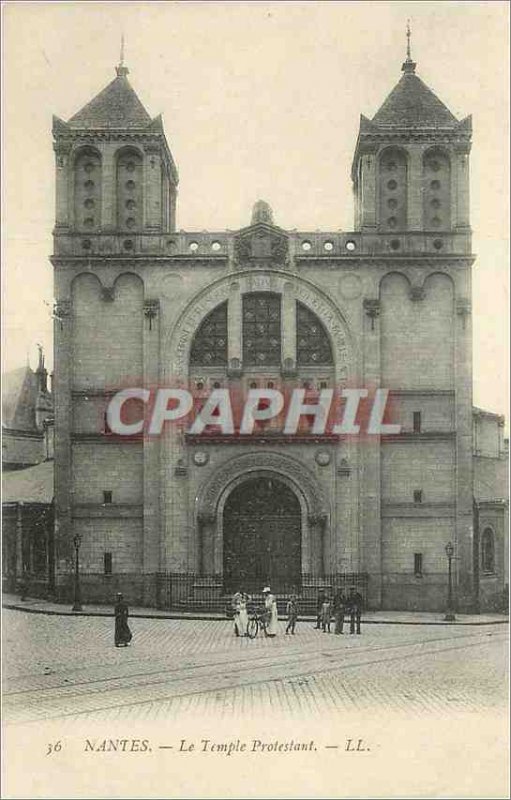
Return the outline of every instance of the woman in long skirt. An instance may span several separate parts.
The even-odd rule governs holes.
[[[118,593],[114,610],[115,618],[115,635],[114,639],[116,647],[123,646],[127,646],[133,637],[127,622],[129,612],[127,603],[125,602],[121,593]]]
[[[265,601],[265,608],[268,615],[268,621],[266,629],[266,635],[273,637],[277,634],[278,612],[276,598],[271,592],[270,586],[263,589],[263,594]]]

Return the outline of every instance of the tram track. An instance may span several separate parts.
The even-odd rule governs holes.
[[[487,642],[488,632],[435,637],[417,642],[403,642],[364,647],[322,649],[294,647],[292,651],[269,652],[259,655],[250,653],[235,662],[223,660],[195,662],[169,668],[163,663],[156,669],[139,671],[131,674],[121,673],[117,667],[114,675],[71,682],[63,676],[59,685],[3,692],[4,721],[19,724],[38,720],[76,716],[159,702],[201,694],[207,694],[239,687],[302,677],[306,675],[349,670],[367,666],[479,647]],[[505,633],[492,634],[493,641],[507,638]]]

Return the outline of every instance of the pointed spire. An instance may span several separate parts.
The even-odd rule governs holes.
[[[408,18],[407,23],[406,33],[407,39],[407,57],[405,61],[402,66],[402,71],[406,74],[415,74],[416,62],[412,61],[411,54],[411,36],[410,21]]]
[[[128,68],[124,65],[125,51],[125,43],[124,34],[122,34],[121,38],[120,59],[119,64],[116,68],[116,73],[118,77],[126,77],[129,72]]]

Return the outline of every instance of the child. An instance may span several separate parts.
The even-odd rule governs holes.
[[[286,607],[288,622],[285,633],[288,634],[290,631],[294,636],[295,632],[295,627],[297,619],[298,610],[297,603],[297,598],[295,594],[291,595]]]
[[[322,606],[321,616],[322,620],[322,629],[326,634],[326,632],[330,633],[331,611],[331,605],[330,600],[328,596],[326,596]]]

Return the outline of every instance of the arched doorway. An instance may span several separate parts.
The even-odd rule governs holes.
[[[248,592],[259,591],[268,583],[275,592],[287,592],[300,589],[301,577],[301,510],[298,498],[286,483],[272,476],[259,476],[248,479],[233,489],[226,502],[223,513],[224,544],[223,549],[223,570],[225,591],[231,592],[242,585]]]

